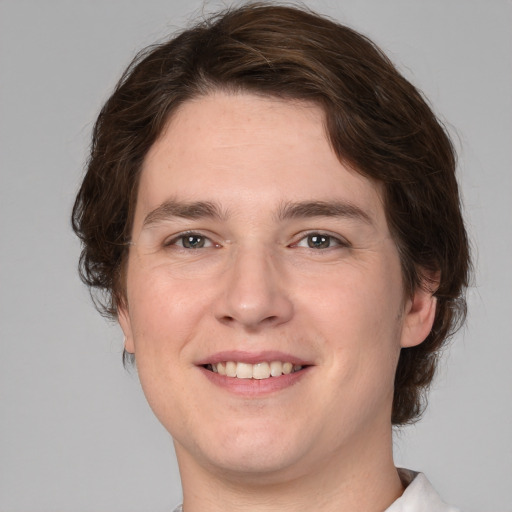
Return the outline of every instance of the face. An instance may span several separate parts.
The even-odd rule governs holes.
[[[434,310],[432,299],[421,291],[405,298],[398,252],[388,230],[379,187],[340,163],[327,141],[321,110],[314,105],[252,96],[217,93],[186,102],[174,115],[165,131],[149,151],[142,170],[126,274],[127,298],[119,319],[125,334],[127,350],[135,353],[140,380],[152,410],[174,438],[180,465],[253,475],[299,474],[336,461],[354,461],[366,451],[373,455],[389,434],[394,375],[400,348],[420,343],[429,332]]]

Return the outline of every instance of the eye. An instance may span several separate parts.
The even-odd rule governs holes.
[[[207,237],[203,235],[196,233],[184,233],[166,242],[164,246],[177,246],[181,248],[188,249],[199,249],[213,247],[216,245]]]
[[[333,247],[347,247],[350,245],[348,243],[334,236],[323,233],[310,233],[293,245],[299,247],[305,247],[313,249],[325,249]]]

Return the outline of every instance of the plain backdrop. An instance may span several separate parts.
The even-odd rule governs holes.
[[[170,511],[182,496],[170,438],[147,407],[135,373],[127,373],[121,366],[122,336],[119,329],[98,316],[75,272],[80,247],[70,228],[69,215],[82,172],[93,121],[120,74],[139,49],[188,24],[204,11],[215,11],[222,3],[178,0],[0,0],[0,295],[0,512]],[[447,350],[431,393],[429,409],[421,423],[396,433],[396,464],[423,471],[446,500],[469,512],[512,512],[512,226],[512,2],[505,0],[317,0],[304,3],[363,32],[378,42],[410,80],[422,89],[451,131],[460,156],[459,174],[476,266],[474,283],[469,292],[469,321]]]

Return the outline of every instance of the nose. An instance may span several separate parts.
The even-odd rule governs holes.
[[[266,327],[281,325],[289,321],[293,315],[293,304],[290,299],[283,272],[279,272],[268,253],[260,250],[239,249],[222,279],[224,280],[215,308],[216,318],[222,323],[240,327],[249,331],[257,331]]]

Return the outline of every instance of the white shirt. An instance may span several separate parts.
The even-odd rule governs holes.
[[[392,505],[385,510],[385,512],[459,512],[459,510],[446,504],[442,501],[424,474],[405,469],[399,468],[398,471],[403,484],[406,488],[402,496],[395,501]],[[184,512],[181,505],[174,510],[174,512]]]
[[[405,489],[404,493],[391,506],[387,508],[385,512],[459,512],[457,509],[448,505],[443,502],[424,474],[405,469],[399,468],[398,471]]]

